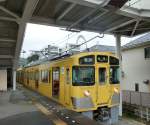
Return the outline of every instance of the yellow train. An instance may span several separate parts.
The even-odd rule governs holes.
[[[107,119],[107,117],[114,119],[114,115],[118,118],[118,108],[120,96],[119,73],[119,60],[112,53],[108,52],[84,52],[79,54],[62,56],[40,63],[34,64],[30,66],[27,66],[18,70],[17,75],[17,81],[34,90],[60,103],[69,109],[73,110],[77,112],[81,112],[85,115],[91,118],[97,118],[101,120]]]

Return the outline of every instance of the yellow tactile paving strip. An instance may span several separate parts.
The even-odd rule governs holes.
[[[67,123],[63,121],[50,111],[42,105],[39,103],[35,103],[35,106],[44,114],[56,125],[67,125]]]

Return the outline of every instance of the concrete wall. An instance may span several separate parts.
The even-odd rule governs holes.
[[[131,90],[135,91],[135,83],[139,83],[139,91],[142,92],[149,92],[150,94],[150,84],[144,84],[143,81],[148,79],[149,81],[150,79],[150,59],[145,59],[144,56],[144,47],[140,47],[138,48],[137,48],[126,50],[122,52],[122,65],[124,74],[122,87],[124,91],[125,90]]]
[[[7,70],[0,70],[0,92],[1,90],[6,91],[7,89]]]

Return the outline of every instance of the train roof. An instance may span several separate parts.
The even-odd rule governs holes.
[[[111,52],[103,52],[96,51],[92,52],[82,52],[74,54],[66,54],[58,56],[54,56],[56,57],[50,59],[46,58],[33,62],[23,67],[25,68],[33,66],[38,66],[36,65],[44,64],[45,62],[45,64],[51,61],[56,61],[69,58],[70,57],[77,57],[89,55],[93,54],[96,55],[94,54],[99,54],[99,53],[103,55],[109,55],[113,56],[115,55]]]

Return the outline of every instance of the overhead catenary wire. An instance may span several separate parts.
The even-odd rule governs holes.
[[[73,37],[74,37],[79,33],[75,33],[73,32],[69,34],[67,34],[64,38],[64,40],[59,40],[54,43],[58,43],[54,45],[59,45],[65,42]]]
[[[74,49],[83,45],[97,38],[103,38],[104,37],[104,33],[102,36],[96,35],[98,36],[93,37],[90,39],[76,46],[62,52],[61,54],[65,53],[72,50],[73,49]]]
[[[60,39],[58,43],[57,41],[57,44],[54,45],[56,46],[61,44],[62,46],[62,43],[66,42],[67,40],[77,35],[77,32],[75,35],[74,32],[70,32],[72,33],[66,35],[64,38],[66,40],[61,41]],[[40,52],[44,57],[49,58],[44,54],[46,51],[44,47],[43,49],[39,50],[31,50],[29,51],[36,52]]]

